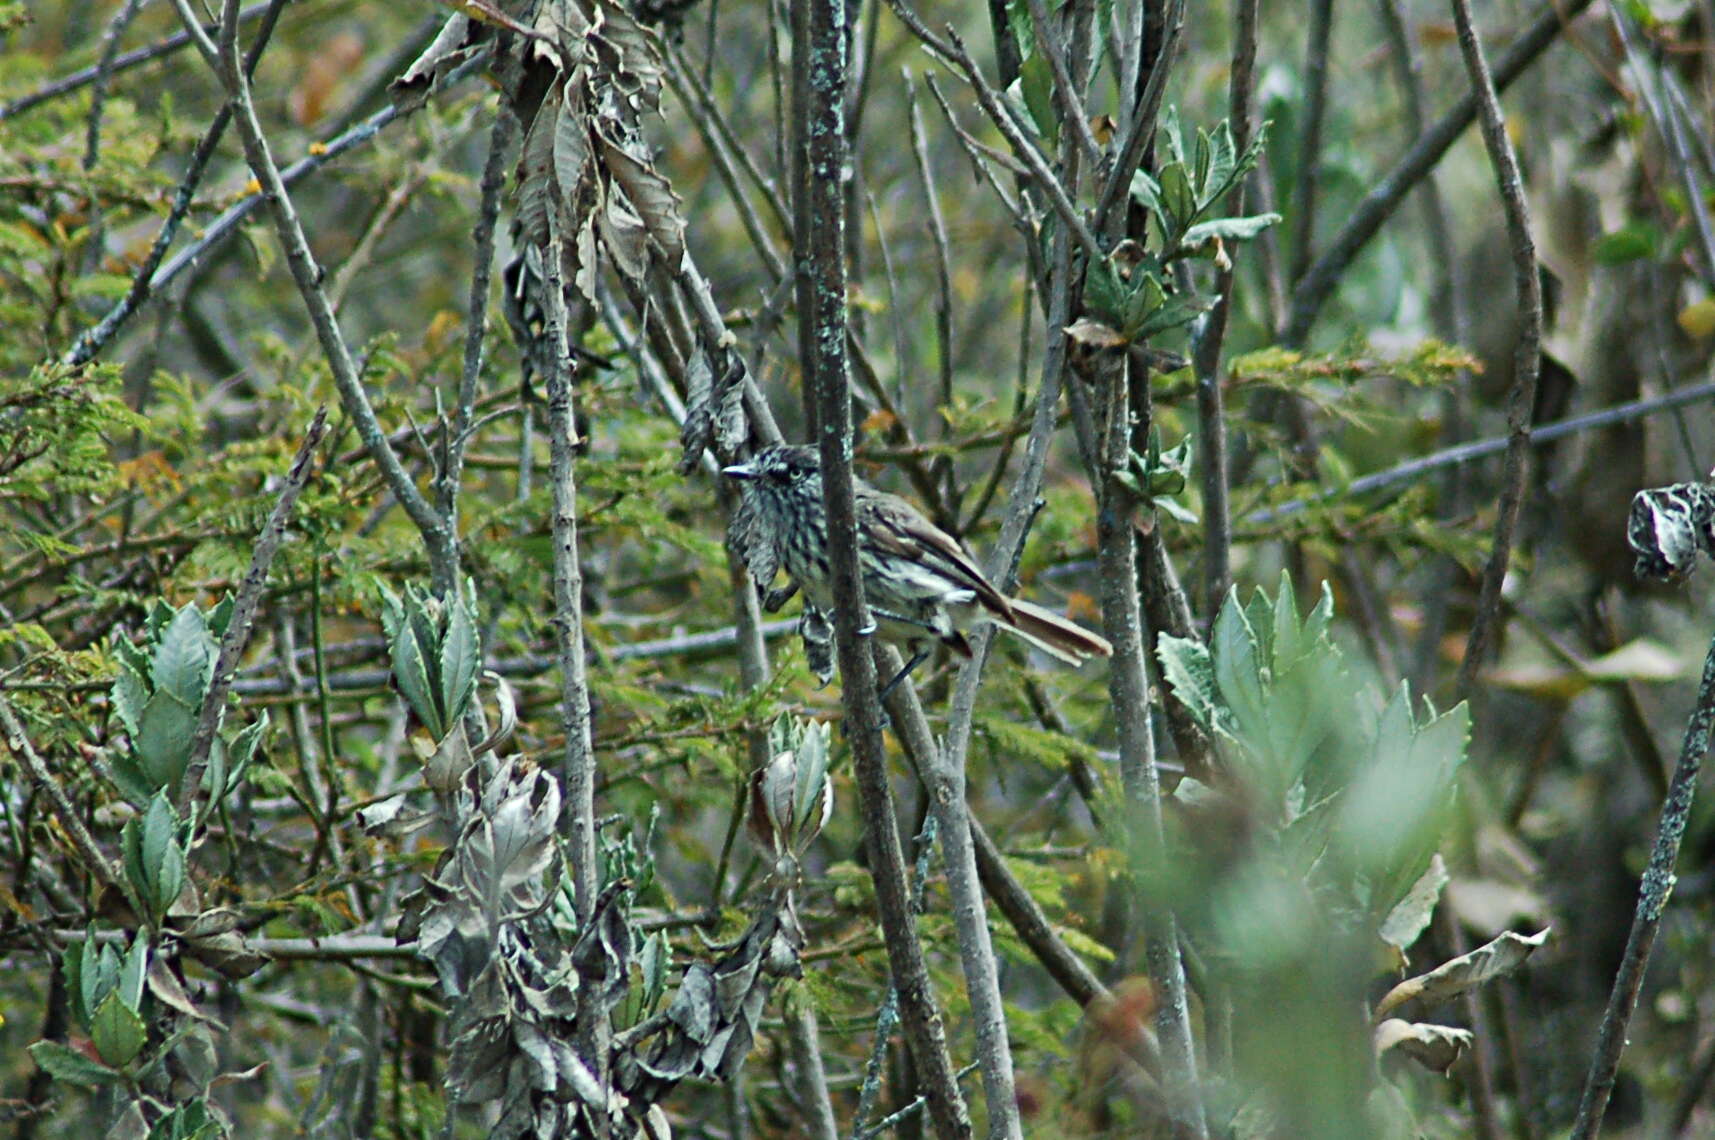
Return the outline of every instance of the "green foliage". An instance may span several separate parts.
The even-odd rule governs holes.
[[[221,637],[230,618],[233,603],[230,596],[205,614],[194,602],[175,609],[159,601],[153,606],[138,640],[116,637],[113,648],[120,667],[110,689],[111,706],[127,735],[128,749],[111,760],[111,772],[120,794],[140,808],[162,793],[176,800],[190,757],[197,721],[213,678]],[[266,713],[227,740],[218,731],[211,746],[204,784],[216,802],[224,798],[242,777],[267,729]]]
[[[71,374],[53,365],[39,365],[20,378],[0,368],[0,500],[21,499],[41,503],[63,494],[105,494],[116,488],[119,476],[110,451],[111,440],[119,433],[137,430],[146,422],[130,411],[119,395],[120,372],[108,366]],[[30,542],[26,534],[5,535],[14,542]]]
[[[1428,704],[1419,714],[1404,683],[1382,704],[1372,687],[1359,681],[1330,639],[1334,605],[1325,585],[1319,603],[1301,617],[1289,578],[1284,573],[1273,596],[1259,589],[1245,605],[1233,590],[1218,615],[1208,643],[1162,635],[1158,652],[1164,677],[1215,745],[1216,777],[1212,786],[1185,779],[1171,800],[1169,851],[1156,853],[1130,833],[1121,839],[1134,853],[1134,872],[1148,897],[1173,909],[1245,1000],[1282,1002],[1274,1029],[1247,1028],[1240,1046],[1241,1084],[1271,1115],[1332,1128],[1369,1082],[1372,1069],[1362,1026],[1350,1018],[1361,1006],[1364,971],[1374,969],[1384,943],[1398,947],[1403,926],[1420,932],[1438,889],[1401,910],[1449,830],[1457,773],[1464,762],[1469,726],[1465,705],[1441,714]],[[1277,1049],[1287,1037],[1327,1050],[1328,1084],[1291,1103]]]
[[[437,599],[416,583],[407,584],[402,598],[383,586],[382,620],[388,638],[394,678],[402,695],[437,743],[447,737],[462,718],[472,694],[482,658],[476,624],[474,585],[467,580],[464,590],[446,599]]]

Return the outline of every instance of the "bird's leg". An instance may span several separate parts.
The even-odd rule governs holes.
[[[884,703],[889,695],[898,687],[914,669],[925,661],[930,656],[931,650],[925,647],[918,648],[897,674],[882,687],[878,693],[878,703]]]

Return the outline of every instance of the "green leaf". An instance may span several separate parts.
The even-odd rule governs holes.
[[[1213,731],[1216,722],[1218,694],[1212,659],[1208,647],[1195,638],[1181,638],[1163,633],[1158,637],[1157,654],[1163,673],[1180,701],[1206,731]]]
[[[1164,300],[1153,308],[1137,325],[1130,338],[1136,341],[1145,341],[1164,332],[1190,323],[1213,306],[1214,298],[1196,294],[1178,294]]]
[[[83,1002],[83,972],[86,955],[91,952],[93,944],[93,928],[90,928],[84,941],[68,943],[61,953],[61,968],[71,1012],[74,1020],[80,1028],[87,1029],[90,1014]]]
[[[206,1105],[201,1099],[194,1099],[180,1105],[153,1125],[150,1130],[148,1140],[207,1140],[224,1135],[219,1123],[209,1115]]]
[[[1207,136],[1210,155],[1205,178],[1200,184],[1203,191],[1205,207],[1211,205],[1231,184],[1237,162],[1235,147],[1229,122],[1224,120],[1218,124],[1212,135]]]
[[[1434,910],[1449,879],[1445,866],[1437,854],[1431,858],[1430,865],[1406,895],[1388,914],[1378,932],[1381,941],[1398,951],[1401,964],[1405,961],[1405,951],[1414,944],[1431,920]]]
[[[395,679],[407,702],[437,741],[445,737],[447,728],[442,720],[431,688],[424,647],[417,636],[414,622],[407,621],[401,624],[392,646],[392,660]]]
[[[142,818],[127,821],[122,832],[122,846],[127,877],[156,918],[163,917],[183,888],[186,873],[185,854],[177,838],[178,820],[164,790],[155,794]]]
[[[115,787],[128,802],[140,808],[146,804],[158,788],[135,759],[128,756],[116,755],[110,758],[109,767]]]
[[[43,1040],[28,1046],[31,1057],[41,1069],[57,1080],[86,1087],[95,1087],[119,1083],[123,1079],[121,1074],[60,1042]]]
[[[151,791],[167,789],[175,792],[188,760],[197,720],[197,711],[165,690],[159,690],[152,696],[144,710],[139,732],[132,744]]]
[[[1199,211],[1199,204],[1187,170],[1183,162],[1174,161],[1159,170],[1160,201],[1163,213],[1164,248],[1170,249],[1178,245],[1187,229],[1193,224]]]
[[[1188,228],[1179,243],[1181,249],[1188,251],[1198,250],[1218,238],[1224,241],[1248,240],[1282,219],[1278,213],[1269,213],[1240,217],[1219,218],[1198,223]]]
[[[645,941],[639,959],[642,976],[643,1002],[644,1010],[652,1012],[665,990],[666,974],[671,958],[670,948],[663,933],[658,931],[651,934]]]
[[[223,797],[236,787],[255,755],[257,748],[270,726],[268,714],[265,710],[258,719],[238,733],[228,748],[228,759],[229,771],[223,786],[213,790],[216,795]]]
[[[1604,235],[1595,242],[1592,248],[1592,256],[1598,264],[1612,266],[1639,260],[1654,259],[1659,253],[1662,243],[1662,233],[1654,223],[1646,220],[1632,221],[1618,230]]]
[[[199,708],[212,678],[217,649],[202,613],[194,604],[187,604],[177,612],[162,634],[151,664],[151,677],[156,694],[166,692],[190,708]]]
[[[143,993],[149,959],[149,942],[139,934],[133,940],[124,960],[116,988],[116,992],[128,1008],[141,1013]]]
[[[1020,59],[1027,59],[1034,53],[1035,43],[1032,18],[1029,9],[1028,0],[1006,0],[1006,15],[1009,32],[1016,46]]]
[[[450,611],[448,627],[440,648],[441,713],[448,725],[460,719],[470,696],[481,662],[481,647],[473,615],[464,598],[455,595],[448,600]]]
[[[117,991],[108,995],[97,1009],[91,1023],[91,1036],[97,1050],[105,1062],[116,1067],[126,1066],[140,1054],[147,1038],[147,1028],[138,1013],[126,1007]]]
[[[1020,67],[1020,92],[1031,119],[1044,139],[1052,145],[1057,144],[1060,123],[1053,107],[1051,69],[1044,55],[1036,53],[1024,59]]]
[[[147,683],[123,661],[110,691],[113,708],[129,735],[135,738],[138,734],[142,712],[149,698]]]

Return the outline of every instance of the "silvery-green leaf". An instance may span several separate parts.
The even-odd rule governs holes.
[[[193,603],[180,609],[163,631],[151,663],[151,678],[156,693],[167,692],[188,707],[200,707],[213,673],[217,648],[203,615]]]

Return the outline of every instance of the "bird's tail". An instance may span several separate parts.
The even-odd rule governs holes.
[[[1049,610],[1017,598],[1009,599],[1012,621],[998,619],[998,623],[1064,663],[1075,667],[1094,657],[1110,657],[1113,648],[1105,638]]]

